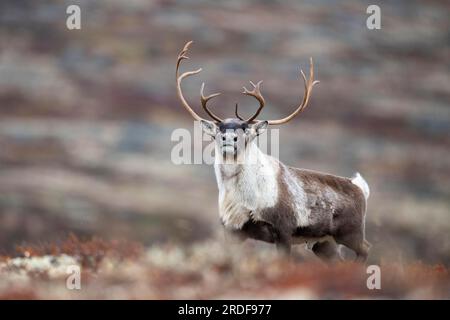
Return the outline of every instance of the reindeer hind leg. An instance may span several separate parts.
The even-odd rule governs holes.
[[[371,246],[371,244],[365,239],[363,239],[363,241],[361,245],[360,246],[359,250],[356,251],[357,257],[356,256],[356,261],[364,263],[367,261],[368,256]]]
[[[364,239],[364,235],[360,232],[348,234],[340,237],[336,237],[336,241],[341,244],[344,245],[355,252],[356,256],[355,261],[365,263],[368,257],[369,252],[370,248],[370,243]]]

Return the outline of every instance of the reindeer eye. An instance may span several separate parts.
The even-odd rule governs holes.
[[[234,137],[234,138],[235,143],[238,139],[237,137]]]
[[[225,141],[226,140],[225,136],[222,136],[222,140]]]

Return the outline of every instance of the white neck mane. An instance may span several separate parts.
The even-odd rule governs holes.
[[[219,214],[225,226],[229,228],[240,228],[250,219],[254,219],[258,220],[258,214],[262,209],[275,206],[278,201],[278,185],[277,180],[279,168],[279,162],[273,158],[263,153],[257,146],[255,141],[252,141],[246,149],[246,155],[244,163],[237,163],[223,164],[220,154],[216,148],[215,171],[219,192]]]

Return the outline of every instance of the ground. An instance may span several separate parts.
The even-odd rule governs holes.
[[[20,247],[16,257],[2,257],[0,264],[0,299],[214,299],[401,299],[450,299],[450,270],[442,265],[433,266],[420,263],[406,264],[384,262],[380,264],[381,276],[381,289],[369,290],[367,286],[368,273],[365,265],[348,262],[329,265],[323,263],[311,256],[295,256],[290,258],[279,254],[272,247],[262,247],[253,243],[231,248],[217,239],[184,247],[172,244],[157,245],[146,248],[136,243],[95,239],[83,241],[73,236],[60,245],[42,245],[38,247]],[[74,265],[79,266],[81,271],[81,290],[70,290],[65,286],[68,278],[67,268]]]

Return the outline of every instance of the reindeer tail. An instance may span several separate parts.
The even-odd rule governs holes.
[[[370,190],[368,185],[365,179],[357,172],[355,176],[351,179],[352,183],[359,187],[362,191],[366,200],[368,199],[370,194]]]

